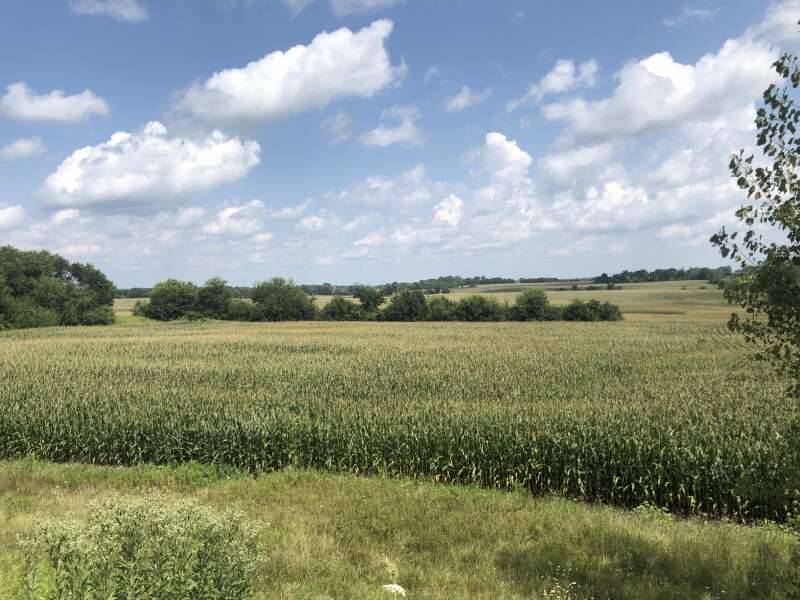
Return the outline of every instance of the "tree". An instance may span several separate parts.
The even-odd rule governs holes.
[[[164,321],[169,321],[179,319],[196,310],[198,291],[197,287],[191,282],[185,282],[174,279],[169,279],[155,285],[150,296],[149,302],[141,306],[140,313],[149,318]]]
[[[316,318],[317,312],[313,297],[309,295],[292,281],[276,277],[269,281],[265,281],[254,286],[251,297],[254,304],[253,314],[255,320],[264,321],[285,321],[312,320]]]
[[[353,294],[360,302],[366,312],[371,313],[377,312],[379,308],[385,301],[385,299],[382,291],[377,289],[366,286],[358,286],[353,289]]]
[[[781,85],[772,84],[763,94],[764,105],[758,109],[755,122],[757,130],[757,145],[763,149],[764,161],[756,161],[741,150],[731,158],[730,169],[740,189],[746,192],[749,203],[738,210],[735,215],[745,230],[728,232],[724,227],[710,239],[724,257],[732,259],[741,267],[741,274],[726,285],[725,296],[729,302],[745,309],[745,317],[733,314],[728,323],[729,329],[744,334],[746,340],[759,346],[758,357],[770,361],[794,381],[790,392],[800,398],[800,179],[797,168],[800,157],[800,108],[796,105],[794,96],[800,82],[800,67],[796,56],[785,54],[772,65],[785,82]]]
[[[457,320],[462,321],[475,321],[479,322],[494,321],[504,321],[507,317],[507,306],[502,305],[495,299],[489,296],[484,296],[472,295],[461,299],[456,306],[456,312]]]
[[[382,319],[388,321],[421,321],[426,319],[428,315],[428,308],[426,298],[423,292],[419,290],[402,289],[393,295],[390,299],[388,304],[381,314]]]
[[[428,303],[428,320],[433,321],[453,321],[457,319],[456,308],[456,303],[453,302],[448,298],[442,296],[438,296],[431,299]]]
[[[324,320],[337,321],[358,321],[363,320],[364,316],[362,307],[347,299],[341,296],[334,296],[329,303],[324,306],[321,312],[321,316]]]
[[[196,310],[209,318],[220,319],[225,319],[228,315],[233,295],[232,289],[227,286],[227,282],[221,278],[215,277],[207,281],[203,287],[198,290],[197,297]]]
[[[517,297],[515,304],[512,308],[511,314],[513,319],[521,321],[540,320],[545,320],[549,304],[549,301],[544,290],[534,288],[525,291]]]

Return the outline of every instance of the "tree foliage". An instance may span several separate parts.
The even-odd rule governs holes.
[[[9,246],[0,247],[0,328],[20,328],[59,325],[95,325],[113,323],[113,301],[116,292],[113,283],[100,271],[90,264],[72,263],[61,256],[44,251],[22,251]]]
[[[254,287],[251,298],[254,304],[254,314],[255,320],[264,321],[285,321],[312,320],[316,318],[317,312],[313,297],[309,295],[292,281],[277,277],[267,281],[261,282]]]
[[[792,393],[800,397],[800,179],[796,170],[800,159],[800,111],[795,102],[796,89],[800,83],[800,67],[796,56],[786,54],[772,65],[785,82],[781,85],[772,84],[764,93],[764,105],[758,109],[756,118],[757,144],[763,150],[764,158],[758,161],[741,150],[731,158],[730,168],[739,188],[746,192],[749,203],[741,207],[735,214],[744,230],[727,231],[724,227],[710,239],[723,256],[734,260],[742,267],[741,275],[726,286],[725,295],[728,301],[745,309],[744,317],[733,314],[728,324],[731,330],[743,333],[746,339],[761,346],[757,356],[772,362],[793,379]]]

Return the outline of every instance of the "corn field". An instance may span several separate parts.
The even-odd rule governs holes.
[[[374,323],[237,324],[229,323],[122,324],[115,327],[29,330],[0,333],[0,459],[31,455],[48,460],[110,465],[167,464],[191,461],[229,465],[256,472],[295,467],[416,478],[497,488],[523,487],[538,495],[552,493],[629,507],[650,503],[677,513],[783,520],[796,508],[800,446],[790,431],[799,409],[784,393],[785,384],[749,358],[751,350],[718,322],[677,321],[609,323],[392,324]]]

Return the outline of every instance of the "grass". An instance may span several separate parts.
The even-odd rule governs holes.
[[[396,582],[408,590],[410,598],[541,598],[546,590],[576,582],[570,598],[622,599],[715,598],[787,598],[796,577],[798,538],[776,527],[743,527],[726,523],[674,519],[657,511],[628,512],[553,498],[533,499],[521,492],[503,493],[473,488],[289,470],[256,478],[202,466],[113,468],[50,464],[25,460],[0,463],[0,590],[0,598],[15,598],[20,557],[13,545],[17,535],[29,531],[37,519],[64,514],[86,516],[88,504],[118,494],[141,496],[157,491],[170,497],[196,499],[219,510],[233,506],[264,526],[261,539],[267,561],[259,577],[259,598],[389,598],[380,586]]]

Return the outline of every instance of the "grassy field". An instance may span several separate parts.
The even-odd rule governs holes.
[[[141,493],[151,484],[218,503],[239,502],[276,525],[276,575],[264,588],[266,597],[380,597],[379,584],[397,569],[418,597],[535,597],[557,581],[579,586],[564,598],[787,597],[786,574],[796,539],[773,528],[722,525],[629,513],[556,499],[531,501],[529,492],[635,507],[648,503],[682,514],[704,514],[753,523],[764,518],[784,520],[792,511],[800,453],[790,429],[799,407],[784,395],[785,384],[751,359],[751,350],[723,326],[730,311],[718,291],[701,282],[628,285],[621,291],[547,292],[554,303],[598,297],[621,305],[626,321],[618,323],[153,323],[130,316],[131,300],[118,303],[119,323],[113,327],[28,330],[0,333],[0,457],[13,461],[0,466],[1,508],[8,532],[21,532],[38,516],[53,511],[83,510],[83,500],[121,488]],[[30,455],[46,460],[110,465],[202,463],[231,466],[252,473],[290,469],[284,473],[180,484],[183,470],[136,467],[133,471],[13,462]],[[454,291],[451,297],[478,292],[509,300],[520,290],[489,287]],[[435,486],[413,480],[464,483],[469,487]],[[477,490],[474,486],[519,490],[511,494]],[[365,480],[320,471],[376,475]]]

